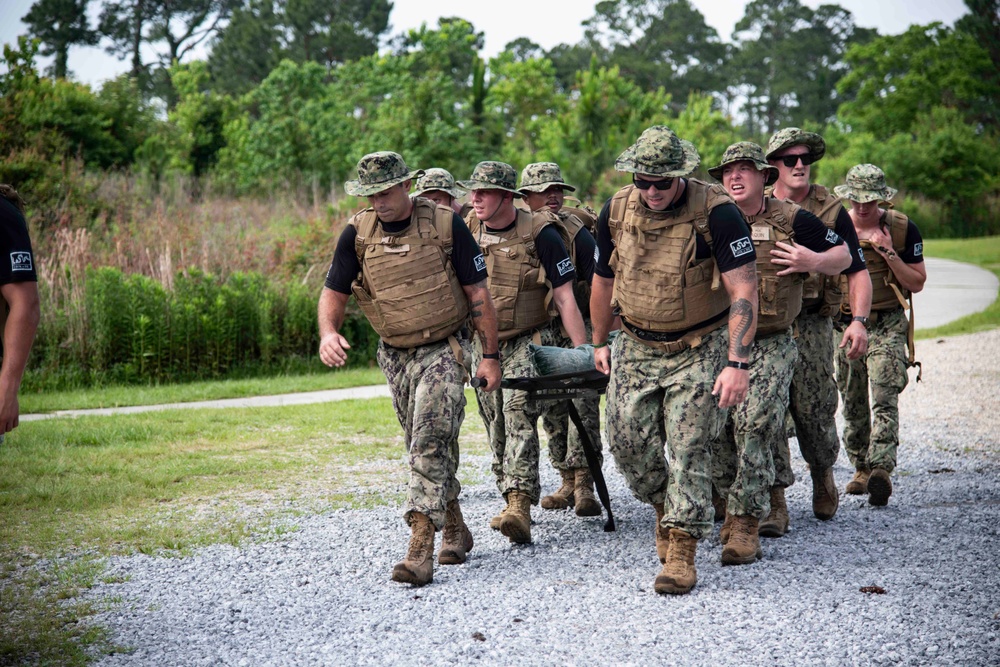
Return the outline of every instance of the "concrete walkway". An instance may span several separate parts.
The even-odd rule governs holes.
[[[945,259],[927,258],[925,262],[928,276],[924,290],[915,296],[916,326],[920,328],[933,328],[983,310],[997,298],[1000,281],[993,273],[972,265]],[[111,408],[57,411],[52,413],[20,415],[21,422],[61,417],[115,415],[176,409],[219,408],[245,408],[313,404],[349,399],[364,399],[389,396],[388,386],[383,385],[344,389],[231,399]]]

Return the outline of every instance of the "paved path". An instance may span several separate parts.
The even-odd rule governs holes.
[[[916,324],[918,328],[933,328],[983,310],[997,298],[999,283],[997,276],[991,272],[972,265],[945,259],[927,258],[926,263],[928,278],[924,290],[915,296]],[[242,408],[309,404],[348,399],[362,399],[389,396],[388,386],[381,385],[346,389],[207,401],[96,409],[58,411],[51,413],[21,415],[21,422],[60,417],[96,415],[113,415],[186,408]]]

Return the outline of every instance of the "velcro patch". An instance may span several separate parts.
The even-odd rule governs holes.
[[[477,272],[486,270],[486,261],[483,255],[479,254],[474,258],[475,268]]]
[[[20,251],[10,253],[11,263],[11,271],[32,271],[32,256],[31,252]]]
[[[734,258],[737,258],[753,252],[753,245],[751,241],[747,236],[737,240],[738,241],[731,242],[730,247]]]
[[[560,261],[557,265],[557,269],[560,276],[566,275],[568,272],[575,270],[571,259],[567,258]]]
[[[859,247],[857,250],[859,256],[862,264],[866,264],[866,261],[863,249]]]
[[[839,236],[833,229],[827,229],[826,240],[830,245],[836,245],[840,240]]]
[[[923,246],[922,242],[920,243],[916,243],[914,246],[913,255],[916,257],[922,256]]]

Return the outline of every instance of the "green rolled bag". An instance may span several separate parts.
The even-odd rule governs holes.
[[[541,346],[530,343],[529,349],[534,367],[539,376],[586,373],[595,369],[594,352],[594,345],[587,343],[574,348],[566,348],[555,346]],[[614,330],[609,336],[610,345],[619,332]]]

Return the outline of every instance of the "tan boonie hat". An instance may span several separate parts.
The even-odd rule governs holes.
[[[777,179],[779,174],[778,169],[765,161],[762,147],[752,142],[738,142],[728,147],[724,153],[721,161],[718,166],[708,169],[708,173],[714,178],[721,182],[724,168],[728,165],[741,161],[749,161],[755,166],[757,170],[766,172],[765,185],[772,185]]]
[[[440,168],[433,168],[425,170],[423,176],[418,179],[415,188],[415,196],[420,196],[427,192],[438,190],[446,193],[454,198],[458,198],[464,195],[465,191],[457,187],[455,180],[451,173],[444,169]]]
[[[808,149],[813,162],[820,160],[825,154],[825,142],[819,134],[806,131],[796,127],[789,127],[780,130],[772,135],[768,143],[765,159],[769,160],[773,158],[775,154],[787,148],[798,145],[805,145]]]
[[[552,162],[541,162],[527,165],[521,172],[521,184],[518,189],[523,193],[529,192],[540,193],[555,185],[559,186],[565,191],[575,192],[576,188],[564,182],[559,165]]]
[[[851,168],[847,173],[845,185],[839,185],[834,188],[835,194],[839,197],[859,203],[864,203],[874,201],[890,201],[899,191],[886,185],[884,172],[878,167],[872,164],[860,164]]]
[[[352,196],[363,197],[371,196],[386,190],[395,185],[424,174],[422,170],[409,171],[401,155],[395,152],[383,151],[365,155],[358,163],[357,168],[359,179],[347,181],[344,186],[347,193]]]
[[[684,177],[695,171],[700,163],[700,157],[694,145],[687,141],[681,140],[667,126],[657,125],[645,130],[634,144],[624,151],[616,160],[615,167],[617,171],[664,177]]]
[[[484,161],[477,164],[469,180],[457,182],[459,186],[471,191],[480,190],[496,189],[510,192],[519,198],[524,196],[515,189],[516,183],[516,172],[512,166],[506,163],[495,161]]]

